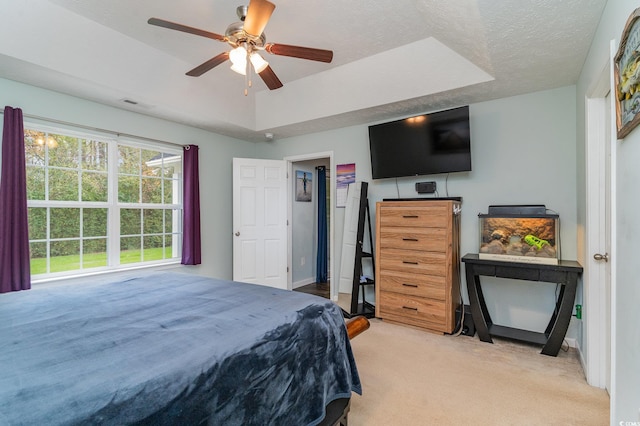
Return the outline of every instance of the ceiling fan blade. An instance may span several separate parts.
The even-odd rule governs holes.
[[[201,75],[219,65],[229,59],[229,52],[224,52],[207,61],[195,68],[186,73],[187,76],[197,77]]]
[[[221,35],[203,30],[168,21],[153,17],[148,20],[149,24],[170,29],[175,30],[208,38],[220,41],[225,41],[225,37]]]
[[[249,34],[255,36],[260,36],[264,30],[275,8],[276,5],[267,0],[250,0],[246,17],[244,21],[244,31]]]
[[[259,73],[259,75],[270,90],[274,90],[279,88],[283,86],[282,82],[279,79],[269,65],[263,71]]]
[[[333,51],[329,50],[320,49],[296,46],[281,44],[269,43],[265,45],[265,50],[270,53],[277,55],[286,56],[329,63],[332,61],[333,55]]]

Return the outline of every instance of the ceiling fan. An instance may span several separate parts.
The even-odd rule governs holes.
[[[332,62],[333,54],[332,50],[327,50],[266,42],[266,38],[263,32],[275,8],[275,4],[267,0],[250,0],[248,6],[239,6],[236,11],[241,21],[228,26],[224,35],[214,33],[157,18],[148,19],[149,24],[200,36],[228,43],[233,48],[229,51],[217,55],[186,73],[186,75],[196,77],[203,74],[228,60],[232,63],[231,69],[247,77],[247,86],[252,85],[248,76],[252,68],[261,78],[270,90],[278,89],[283,85],[270,66],[258,52],[265,51],[271,54],[298,58],[328,63]],[[245,96],[248,91],[245,87]]]

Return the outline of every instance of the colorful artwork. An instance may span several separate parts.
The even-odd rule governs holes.
[[[336,207],[346,207],[348,188],[349,184],[355,183],[355,163],[348,164],[341,164],[337,165],[336,178]]]
[[[622,139],[640,123],[640,11],[639,7],[630,16],[625,26],[618,51],[614,60],[614,68],[615,78],[617,139]]]

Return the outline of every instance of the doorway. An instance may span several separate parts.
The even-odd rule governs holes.
[[[335,187],[335,176],[332,172],[333,164],[333,152],[323,152],[287,157],[283,158],[287,163],[288,175],[291,176],[288,193],[288,255],[290,268],[289,275],[290,289],[310,293],[337,300],[337,291],[336,284],[332,278],[334,273],[334,262],[333,258],[334,248],[334,221],[333,214],[334,210],[333,191]],[[318,178],[317,167],[325,167],[327,177],[326,181],[327,233],[328,274],[326,283],[317,283],[316,279],[318,236],[318,215],[317,211],[318,199]],[[296,191],[297,174],[309,173],[311,186],[310,200],[305,197],[299,197]],[[308,177],[305,183],[309,184]]]

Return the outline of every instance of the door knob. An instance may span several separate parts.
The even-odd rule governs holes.
[[[598,261],[603,260],[606,262],[608,262],[608,253],[605,253],[604,255],[597,253],[593,255],[593,258]]]
[[[238,230],[235,234],[235,236],[240,236],[240,232]]]

